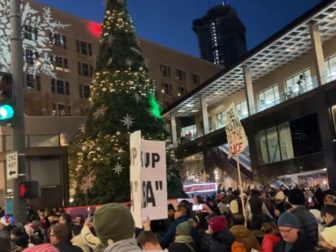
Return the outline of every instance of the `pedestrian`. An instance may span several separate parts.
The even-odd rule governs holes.
[[[335,226],[336,224],[336,205],[324,205],[321,209],[321,215],[327,227]]]
[[[229,230],[233,235],[236,241],[243,243],[246,249],[246,251],[251,251],[251,249],[255,249],[259,251],[260,245],[254,233],[250,230],[244,225],[245,221],[244,220],[244,216],[241,214],[234,214],[232,220],[233,218],[233,224],[234,224]]]
[[[273,222],[264,222],[263,225],[264,236],[262,242],[261,249],[260,247],[260,252],[272,252],[275,245],[279,243],[281,239],[280,238],[279,232],[277,227],[275,223]]]
[[[130,211],[124,206],[120,204],[116,203],[110,203],[102,206],[96,211],[94,219],[94,227],[98,237],[102,244],[105,248],[104,252],[118,252],[141,251],[140,247],[137,245],[137,241],[134,234],[135,232],[135,225],[134,220]]]
[[[300,224],[299,220],[294,213],[288,212],[281,214],[278,220],[278,228],[281,235],[282,239],[274,248],[274,252],[306,252],[310,251],[314,248],[304,235],[305,233],[301,232]]]
[[[320,244],[321,246],[326,248],[332,251],[336,251],[336,226],[331,226],[333,227],[328,227],[324,229],[324,230],[321,234],[321,240]]]
[[[181,223],[177,225],[176,230],[175,238],[173,242],[169,244],[168,249],[169,252],[195,252],[196,250],[196,246],[195,242],[192,237],[191,234],[193,227],[194,223],[192,219],[188,219],[190,220]]]
[[[69,230],[66,224],[62,224],[60,223],[51,227],[50,238],[50,243],[56,247],[60,252],[83,252],[82,249],[76,246],[72,245],[68,239],[69,237]]]
[[[304,194],[302,190],[298,188],[293,188],[295,189],[290,190],[288,194],[288,200],[292,207],[289,211],[295,215],[298,219],[300,224],[300,231],[305,238],[306,236],[306,243],[310,243],[310,247],[315,247],[317,245],[318,241],[318,225],[316,220],[312,213],[310,213],[308,209],[304,206],[305,202],[305,199]]]

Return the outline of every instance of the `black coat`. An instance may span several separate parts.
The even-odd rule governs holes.
[[[230,252],[231,245],[234,241],[235,239],[232,233],[228,230],[225,230],[223,231],[212,235],[212,239],[210,245],[209,252]]]
[[[182,243],[172,242],[168,247],[168,251],[171,252],[196,252],[196,248],[194,243]]]
[[[83,252],[81,248],[78,247],[73,245],[69,242],[61,242],[55,245],[54,246],[61,252]]]
[[[298,206],[289,210],[298,218],[300,225],[301,226],[300,231],[302,234],[302,236],[307,238],[306,242],[304,243],[309,243],[311,247],[313,247],[317,246],[318,242],[318,226],[317,222],[315,218],[309,211],[305,206]]]

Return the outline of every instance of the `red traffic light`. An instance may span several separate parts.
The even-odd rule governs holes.
[[[33,198],[38,198],[39,196],[39,192],[40,190],[38,181],[24,181],[19,184],[19,197],[24,198],[32,199]]]

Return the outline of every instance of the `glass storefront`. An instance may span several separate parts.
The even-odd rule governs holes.
[[[261,158],[260,162],[264,164],[271,163],[292,158],[294,157],[293,152],[293,147],[292,143],[290,130],[289,123],[285,123],[268,129],[260,132],[256,135],[256,141],[258,152],[258,156]]]
[[[256,142],[258,154],[260,158],[259,162],[262,164],[272,163],[293,158],[296,157],[314,153],[321,151],[322,147],[317,117],[317,114],[312,114],[305,117],[301,118],[260,131],[256,136]]]

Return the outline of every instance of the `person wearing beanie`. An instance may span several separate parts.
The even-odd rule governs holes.
[[[180,252],[195,252],[196,250],[196,246],[194,241],[191,235],[193,228],[194,223],[192,219],[188,219],[190,220],[180,223],[176,228],[176,233],[174,241],[168,246],[168,251],[171,252],[179,251]]]
[[[93,224],[98,237],[102,244],[106,247],[105,252],[120,252],[137,251],[141,251],[141,250],[137,243],[136,239],[134,238],[135,226],[134,220],[130,211],[124,206],[120,204],[116,203],[111,203],[101,206],[95,213],[94,220]]]
[[[300,232],[302,236],[306,237],[309,242],[311,246],[311,247],[315,247],[318,243],[318,225],[316,220],[312,213],[310,213],[308,209],[304,206],[305,202],[305,199],[304,194],[302,190],[298,188],[294,188],[288,192],[288,200],[290,204],[292,207],[289,211],[295,215],[298,218],[300,226]]]
[[[174,240],[176,233],[176,229],[179,224],[189,220],[191,217],[190,215],[191,211],[190,207],[191,208],[189,204],[185,202],[181,202],[177,207],[176,211],[175,212],[175,219],[165,234],[161,237],[159,241],[162,248],[168,248],[169,244],[174,241]],[[192,232],[192,235],[194,239],[195,233],[195,232]]]
[[[320,235],[321,237],[320,245],[323,247],[324,247],[333,251],[336,251],[336,226],[331,226],[333,227],[328,227],[323,230]]]
[[[232,244],[235,240],[234,236],[233,235],[227,228],[227,221],[225,217],[226,216],[215,216],[210,219],[209,222],[207,233],[212,236],[211,237],[211,241],[210,243],[209,252],[229,252]]]
[[[306,238],[300,230],[301,226],[299,220],[296,215],[288,211],[280,215],[278,219],[278,228],[282,238],[282,240],[275,246],[273,251],[278,252],[306,252],[311,251],[314,247],[310,241]]]

